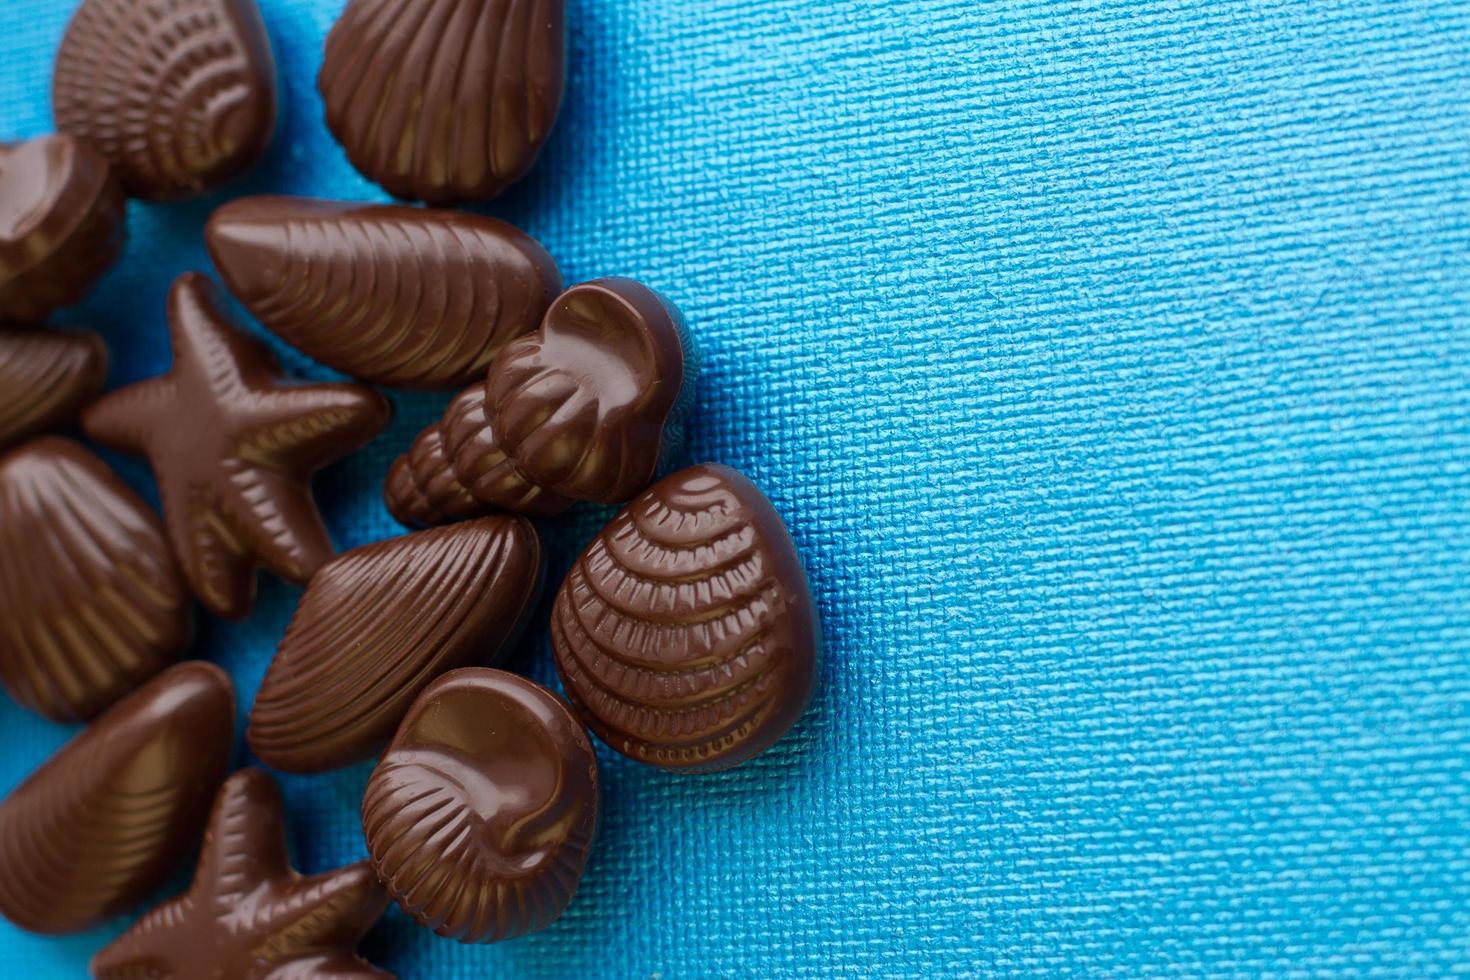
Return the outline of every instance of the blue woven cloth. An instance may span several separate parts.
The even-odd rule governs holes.
[[[543,240],[572,281],[613,273],[643,278],[681,304],[705,355],[689,454],[736,465],[765,489],[790,523],[821,605],[828,647],[816,703],[789,738],[750,766],[707,779],[663,775],[604,753],[605,828],[575,904],[550,931],[492,948],[461,948],[390,914],[364,948],[404,978],[1284,975],[1431,977],[1470,967],[1470,5],[1456,0],[571,0],[569,94],[558,130],[534,176],[490,208]],[[165,368],[164,294],[177,272],[207,266],[199,231],[214,202],[131,208],[132,245],[92,301],[62,319],[101,328],[113,344],[115,385]],[[261,0],[282,73],[283,123],[268,160],[232,190],[378,200],[325,132],[313,77],[339,0]],[[0,119],[9,138],[47,131],[49,65],[71,4],[62,0],[0,0]],[[373,448],[323,474],[318,491],[342,548],[397,533],[378,499],[382,473],[445,398],[396,395],[398,422]],[[361,857],[362,767],[332,777],[284,779],[298,865],[313,872]],[[196,651],[233,671],[246,710],[299,592],[266,580],[256,616],[243,626],[204,623]],[[0,927],[0,975],[72,978],[116,927],[54,940]],[[2,702],[0,791],[11,787],[71,733]],[[562,567],[602,515],[584,514],[546,525]],[[515,663],[550,680],[547,652],[532,644]],[[110,456],[138,488],[153,493],[146,467]],[[329,375],[285,351],[302,374]]]

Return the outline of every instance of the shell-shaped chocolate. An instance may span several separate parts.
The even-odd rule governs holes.
[[[84,0],[70,21],[55,61],[52,92],[53,110],[58,128],[89,143],[112,161],[129,195],[165,201],[197,195],[243,172],[263,153],[271,138],[275,120],[274,61],[255,0]]]
[[[191,638],[192,602],[171,553],[161,521],[102,461],[78,444],[55,436],[31,440],[0,459],[0,681],[16,701],[57,721],[87,720],[175,660]]]
[[[106,380],[108,357],[106,345],[99,335],[89,332],[67,332],[37,329],[0,332],[0,450],[34,434],[63,427],[74,420],[82,408],[101,392]]]
[[[0,146],[0,321],[37,324],[55,309],[79,303],[120,254],[125,238],[125,199],[105,157],[69,136],[52,135],[13,146]]]
[[[327,124],[358,170],[397,197],[446,204],[489,200],[530,170],[557,117],[564,86],[565,0],[351,0],[328,37],[318,86],[325,103]]]
[[[749,759],[777,741],[801,715],[811,695],[820,648],[820,628],[808,585],[790,536],[772,505],[749,480],[728,467],[705,464],[685,469],[656,484],[618,513],[576,561],[556,598],[552,620],[552,641],[557,667],[570,698],[596,735],[630,758],[666,769],[697,772],[728,768]]]
[[[227,674],[210,664],[191,662],[174,666],[111,708],[26,780],[0,806],[0,914],[22,928],[41,933],[65,933],[89,928],[131,907],[162,883],[198,843],[215,793],[229,766],[234,732],[234,692]]]
[[[497,670],[465,669],[444,676],[422,692],[369,781],[362,804],[363,826],[372,863],[390,894],[415,921],[443,936],[467,943],[496,942],[545,928],[563,913],[577,889],[596,830],[600,799],[596,760],[589,738],[566,703],[533,681]]]
[[[250,716],[248,738],[253,751],[269,765],[290,772],[319,772],[371,758],[385,746],[416,696],[445,670],[490,662],[515,639],[539,589],[542,569],[540,544],[534,528],[521,517],[497,516],[366,545],[334,558],[313,577],[262,684]]]

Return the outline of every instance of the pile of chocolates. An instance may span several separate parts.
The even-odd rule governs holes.
[[[775,743],[801,715],[813,689],[821,639],[814,606],[792,539],[771,504],[747,478],[720,464],[674,469],[698,368],[679,310],[635,280],[608,277],[566,287],[551,255],[523,231],[492,218],[440,208],[491,199],[530,170],[555,121],[563,90],[564,0],[350,0],[328,39],[318,83],[330,128],[357,169],[409,204],[384,206],[274,197],[239,198],[217,209],[204,230],[208,251],[229,292],[272,333],[355,382],[310,384],[284,377],[268,349],[228,319],[207,276],[189,271],[174,281],[166,313],[174,360],[168,373],[104,395],[108,350],[97,335],[41,327],[53,310],[78,303],[124,248],[127,198],[171,201],[214,190],[258,160],[274,130],[276,69],[254,0],[85,0],[72,18],[56,60],[52,100],[59,134],[0,149],[0,684],[16,702],[49,718],[88,726],[0,804],[0,914],[29,931],[71,933],[138,907],[204,839],[192,888],[148,913],[92,961],[94,977],[385,977],[354,949],[392,899],[425,928],[463,943],[495,942],[546,927],[571,903],[597,834],[600,774],[589,732],[626,757],[673,772],[702,773],[739,765]],[[369,861],[306,878],[290,868],[280,791],[261,768],[235,771],[235,691],[219,667],[189,660],[195,603],[227,620],[250,616],[260,566],[306,590],[250,710],[246,739],[260,762],[285,772],[318,773],[377,758],[360,810]],[[385,473],[384,501],[408,533],[335,555],[310,487],[314,472],[373,441],[390,422],[391,404],[375,386],[460,391]],[[574,561],[544,623],[534,621],[548,561],[535,523],[584,502],[625,505]],[[527,630],[547,631],[566,697],[490,665]],[[51,434],[76,422],[92,441],[148,459],[160,489],[162,518],[81,442]]]

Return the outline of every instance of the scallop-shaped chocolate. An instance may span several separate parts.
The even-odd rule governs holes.
[[[534,682],[498,670],[464,669],[440,678],[420,695],[368,783],[361,808],[371,862],[391,895],[414,920],[440,935],[467,943],[496,942],[545,928],[565,911],[577,888],[595,835],[599,808],[599,781],[594,751],[581,725],[563,700]]]
[[[37,324],[55,309],[79,303],[120,254],[125,238],[125,199],[105,157],[69,136],[47,136],[12,146],[0,146],[0,321]]]
[[[0,459],[0,682],[17,702],[58,721],[87,720],[175,660],[190,640],[192,604],[189,593],[171,554],[161,521],[102,461],[74,441],[45,436],[26,443]]]
[[[22,928],[47,934],[84,930],[130,908],[160,886],[199,842],[215,791],[229,770],[234,732],[234,692],[226,673],[201,661],[175,665],[111,708],[26,780],[0,806],[0,914]]]
[[[58,128],[89,143],[112,161],[126,191],[133,196],[159,200],[179,199],[200,194],[243,172],[261,156],[271,139],[275,120],[275,69],[267,35],[254,0],[84,0],[69,23],[55,61],[52,92],[53,110]]]
[[[561,287],[561,276],[553,260],[535,240],[504,221],[466,213],[268,196],[235,200],[213,213],[205,234],[211,255],[232,292],[271,330],[318,361],[363,380],[407,388],[454,388],[482,378],[492,358],[512,339],[535,328]]]
[[[108,357],[106,345],[98,334],[87,332],[67,332],[37,329],[31,330],[0,331],[0,450],[34,434],[60,428],[74,421],[81,409],[101,392],[106,380]]]
[[[327,123],[357,169],[398,197],[447,204],[489,200],[527,173],[555,123],[563,92],[565,32],[564,0],[351,0],[329,35],[317,84],[325,102]]]
[[[288,772],[319,772],[369,759],[385,746],[416,696],[439,675],[454,668],[489,663],[516,638],[541,584],[542,557],[535,529],[523,518],[498,516],[366,545],[334,558],[313,577],[262,684],[250,716],[248,738],[253,751],[268,764]]]
[[[555,600],[551,638],[557,666],[570,698],[594,732],[614,749],[634,759],[666,769],[695,772],[725,769],[750,759],[778,740],[802,714],[813,688],[820,647],[820,627],[808,585],[789,533],[771,504],[749,480],[726,466],[700,465],[672,474],[635,499],[604,528],[576,561]]]

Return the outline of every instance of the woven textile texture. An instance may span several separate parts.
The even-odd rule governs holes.
[[[1437,977],[1470,969],[1470,2],[1437,0],[570,0],[570,87],[559,127],[533,177],[489,208],[545,241],[572,281],[616,273],[645,279],[681,304],[704,356],[688,455],[736,465],[765,489],[792,527],[824,615],[827,647],[816,703],[787,740],[749,766],[710,778],[663,775],[601,751],[606,802],[600,841],[571,911],[548,932],[491,948],[464,948],[421,931],[395,910],[368,938],[366,953],[404,978],[1244,976]],[[132,208],[128,255],[87,304],[59,318],[106,332],[119,385],[165,368],[164,294],[176,273],[208,266],[199,232],[216,200]],[[282,75],[283,119],[269,159],[228,193],[278,192],[380,201],[326,133],[313,79],[340,0],[261,0]],[[13,139],[49,130],[48,70],[71,0],[0,0],[0,135]],[[397,422],[378,443],[317,481],[339,547],[398,534],[378,498],[384,468],[448,397],[395,394]],[[357,809],[367,766],[329,777],[284,779],[299,867],[315,872],[364,855]],[[266,578],[257,615],[241,626],[203,622],[196,652],[231,669],[246,710],[300,593]],[[122,922],[77,938],[37,938],[0,926],[0,976],[73,978]],[[71,734],[3,701],[0,791],[9,789]],[[546,523],[558,575],[606,511]],[[513,665],[550,681],[548,651],[530,642]],[[154,493],[146,467],[109,455],[141,491]],[[283,348],[298,373],[331,375]]]

